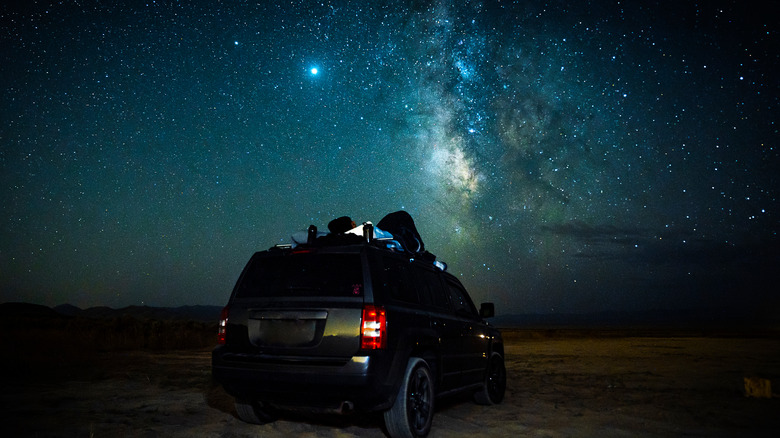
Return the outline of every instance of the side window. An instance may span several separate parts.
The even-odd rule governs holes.
[[[417,284],[420,291],[421,299],[422,303],[435,308],[446,309],[450,309],[449,296],[442,283],[440,278],[435,272],[422,269],[415,270]]]
[[[447,285],[453,306],[454,311],[458,314],[463,316],[472,317],[478,316],[477,310],[465,290],[460,285],[448,280]]]
[[[420,303],[417,291],[412,282],[410,281],[406,266],[399,260],[389,257],[383,257],[384,271],[382,277],[383,284],[390,296],[395,300],[416,304]]]

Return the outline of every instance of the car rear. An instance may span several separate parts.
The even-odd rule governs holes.
[[[396,389],[387,377],[390,372],[386,361],[387,323],[384,307],[373,305],[371,282],[364,245],[339,247],[288,249],[274,249],[257,253],[251,258],[235,287],[228,305],[223,311],[220,326],[219,344],[213,353],[213,375],[236,400],[259,402],[275,406],[332,410],[350,409],[371,410],[386,408],[391,401]]]

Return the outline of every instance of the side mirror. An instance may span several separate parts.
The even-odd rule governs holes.
[[[480,307],[480,311],[479,313],[481,318],[491,318],[495,316],[495,312],[494,303],[490,302],[485,302],[487,303],[481,303]]]

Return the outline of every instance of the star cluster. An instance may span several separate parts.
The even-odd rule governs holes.
[[[386,213],[404,208],[413,215],[429,249],[450,265],[478,301],[496,301],[500,313],[739,307],[744,312],[777,307],[778,219],[778,43],[776,6],[723,2],[443,2],[208,2],[191,0],[108,5],[95,2],[41,2],[2,6],[0,165],[0,288],[2,300],[92,306],[222,304],[250,253],[287,240],[291,233],[342,215],[376,223]]]

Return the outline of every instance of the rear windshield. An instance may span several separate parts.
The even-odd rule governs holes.
[[[332,297],[363,296],[363,278],[359,254],[293,254],[271,258],[253,258],[236,292],[236,297],[242,298],[255,297],[327,296]]]

